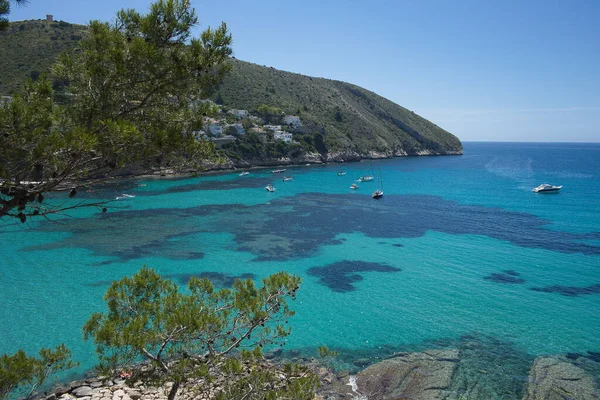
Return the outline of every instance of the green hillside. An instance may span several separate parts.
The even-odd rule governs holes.
[[[327,79],[310,77],[232,59],[233,69],[217,89],[214,98],[229,108],[246,109],[255,114],[258,107],[263,104],[282,109],[286,114],[299,115],[304,126],[298,134],[321,135],[328,152],[342,151],[362,156],[375,151],[381,156],[412,154],[454,154],[462,152],[462,145],[455,136],[416,114],[372,92],[348,83]],[[0,94],[8,95],[18,89],[27,78],[34,78],[48,70],[61,52],[74,48],[81,37],[85,34],[87,27],[61,22],[46,23],[46,20],[12,22],[8,30],[0,33]]]
[[[28,77],[35,78],[40,74],[48,70],[61,52],[74,48],[78,41],[87,30],[86,26],[70,24],[62,21],[48,24],[45,20],[24,21],[13,22],[7,30],[0,33],[0,94],[8,95],[17,90]]]
[[[457,152],[462,151],[462,145],[456,137],[422,117],[372,92],[348,83],[296,74],[233,59],[233,70],[228,74],[214,99],[220,98],[226,106],[254,111],[262,104],[280,108],[287,114],[299,115],[309,132],[319,132],[324,134],[329,149],[349,149],[361,153],[371,151],[415,154],[426,149],[438,154]]]

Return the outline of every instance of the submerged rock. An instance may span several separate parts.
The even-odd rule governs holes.
[[[357,392],[371,400],[390,400],[403,399],[420,400],[439,399],[444,397],[450,388],[453,374],[459,360],[459,350],[433,350],[419,353],[405,353],[370,366],[356,376]]]
[[[529,384],[523,400],[563,400],[567,399],[586,400],[596,400],[600,399],[600,391],[592,376],[580,368],[568,362],[559,360],[551,357],[541,357],[536,359],[529,373]]]

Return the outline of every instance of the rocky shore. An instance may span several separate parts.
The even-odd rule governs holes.
[[[466,399],[479,400],[511,399],[526,400],[600,400],[600,388],[593,374],[587,371],[589,365],[582,359],[572,360],[562,356],[536,358],[530,367],[528,376],[523,376],[520,389],[507,388],[502,392],[484,387],[492,376],[488,376],[495,366],[490,366],[489,371],[482,369],[469,372],[474,374],[466,386],[462,384],[464,369],[461,350],[447,349],[407,353],[398,353],[387,359],[371,365],[354,375],[343,372],[335,373],[314,360],[305,362],[319,378],[321,386],[314,400],[433,400],[437,399],[452,400]],[[165,400],[170,386],[160,387],[147,386],[139,382],[129,385],[124,379],[116,378],[111,379],[94,377],[57,388],[51,394],[39,398],[46,400]],[[199,394],[191,383],[182,387],[177,398],[182,400],[211,399],[211,394]]]

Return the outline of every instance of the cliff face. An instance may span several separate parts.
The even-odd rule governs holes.
[[[233,67],[231,72],[223,81],[214,97],[228,107],[253,111],[263,104],[280,108],[287,114],[299,115],[303,124],[302,131],[306,133],[322,133],[328,153],[343,152],[348,154],[357,153],[363,158],[375,154],[388,156],[462,154],[462,144],[457,137],[418,115],[370,91],[348,83],[320,78],[314,78],[232,59]]]

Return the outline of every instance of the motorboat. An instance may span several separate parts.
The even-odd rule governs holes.
[[[282,178],[283,182],[290,181],[294,180],[293,179],[293,177],[286,176]]]
[[[359,188],[360,187],[356,184],[354,183],[350,186],[350,190],[351,189],[355,190]]]
[[[556,186],[548,184],[543,184],[533,189],[532,191],[536,193],[559,192],[558,191],[564,186]]]
[[[240,177],[245,176],[251,174],[247,171],[243,171],[245,172],[241,172],[239,175]]]
[[[383,191],[379,189],[377,190],[372,194],[372,198],[374,199],[378,199],[382,197],[383,195]]]
[[[367,176],[363,176],[359,177],[358,181],[360,182],[364,182],[373,181],[374,177],[370,175],[365,175]]]
[[[346,172],[345,171],[341,171],[337,173],[337,176],[345,176],[346,174]]]
[[[275,192],[275,189],[273,185],[272,184],[268,184],[265,188],[267,191],[271,192]]]
[[[278,173],[282,173],[286,171],[286,169],[279,169],[275,170],[272,170],[272,173],[276,174]]]
[[[119,200],[127,199],[134,198],[135,198],[135,195],[132,195],[124,193],[114,199]]]

